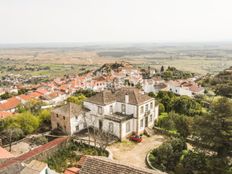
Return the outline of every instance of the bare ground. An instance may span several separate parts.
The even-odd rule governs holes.
[[[144,136],[143,139],[144,140],[140,143],[137,143],[131,142],[128,140],[122,141],[124,142],[112,144],[109,148],[113,154],[113,158],[116,160],[127,163],[132,164],[138,167],[148,168],[147,167],[145,161],[146,156],[149,151],[159,146],[164,142],[166,138],[164,136],[160,135],[153,135],[152,137],[148,137]]]

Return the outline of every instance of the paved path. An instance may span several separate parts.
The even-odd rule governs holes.
[[[108,147],[111,151],[113,154],[113,158],[122,162],[124,162],[132,164],[139,167],[145,167],[147,168],[145,161],[146,154],[151,150],[158,147],[159,146],[165,141],[165,138],[161,135],[153,135],[152,137],[148,137],[144,136],[143,138],[143,142],[139,143],[134,143],[127,140],[120,143],[115,143]]]

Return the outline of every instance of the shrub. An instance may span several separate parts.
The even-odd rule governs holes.
[[[184,150],[188,147],[187,146],[184,140],[179,138],[174,138],[164,143],[156,149],[154,149],[151,153],[149,157],[149,159],[151,163],[154,167],[159,169],[163,171],[173,171],[178,163],[183,151]]]

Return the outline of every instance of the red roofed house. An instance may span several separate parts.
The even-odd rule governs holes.
[[[17,97],[13,97],[9,99],[4,101],[1,103],[0,104],[0,111],[2,111],[15,112],[17,107],[21,102],[20,99],[15,98]]]

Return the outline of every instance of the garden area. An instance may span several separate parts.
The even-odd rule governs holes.
[[[27,136],[28,135],[36,133],[40,133],[45,132],[50,130],[50,120],[51,112],[49,109],[41,110],[42,102],[35,100],[33,100],[24,105],[19,105],[18,108],[18,113],[12,116],[5,119],[1,119],[0,122],[0,138],[2,139],[2,143],[5,144],[10,144],[15,141],[19,140]]]
[[[220,96],[211,101],[207,108],[204,104],[197,99],[184,96],[177,96],[169,92],[160,92],[154,96],[159,103],[160,107],[160,114],[158,122],[156,124],[156,129],[170,136],[170,140],[164,143],[159,147],[151,151],[148,158],[151,165],[153,167],[172,174],[232,174],[232,162],[231,158],[232,152],[232,143],[231,139],[232,135],[232,101],[228,98]],[[193,148],[189,149],[187,147],[186,142],[190,143]]]
[[[64,172],[64,171],[66,168],[75,166],[76,168],[77,163],[80,159],[82,155],[102,156],[108,156],[108,152],[106,151],[101,150],[98,148],[93,147],[85,144],[78,143],[71,141],[64,146],[63,146],[60,148],[44,161],[45,162],[48,164],[49,168],[50,168],[58,172]]]

